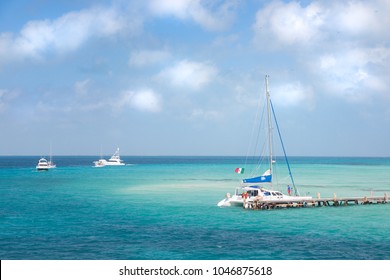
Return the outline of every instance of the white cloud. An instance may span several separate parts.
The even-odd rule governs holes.
[[[310,46],[321,47],[324,43],[326,47],[333,46],[338,43],[350,40],[356,40],[370,44],[372,39],[382,40],[389,37],[388,27],[390,24],[390,18],[387,16],[390,12],[390,2],[385,0],[363,1],[325,1],[319,0],[310,3],[306,6],[297,1],[286,3],[279,1],[273,1],[262,9],[257,12],[256,17],[256,21],[253,27],[255,34],[255,42],[259,47],[268,46],[275,47],[290,46],[303,47]]]
[[[255,41],[258,45],[265,46],[273,46],[277,43],[284,45],[310,45],[317,36],[319,36],[319,30],[324,23],[324,11],[318,3],[314,2],[306,7],[302,7],[300,3],[296,2],[285,3],[277,1],[273,1],[262,10],[258,11],[256,15],[256,21],[253,27],[255,32]]]
[[[199,1],[187,0],[178,1],[174,0],[168,0],[162,1],[156,0],[152,0],[149,5],[152,12],[158,15],[173,15],[179,18],[185,19],[189,16],[189,12],[191,5],[193,5]]]
[[[378,1],[354,1],[342,2],[342,4],[337,4],[334,8],[336,23],[342,31],[353,36],[357,35],[358,36],[376,34],[386,34],[390,21],[387,16],[383,17],[383,13],[387,15],[390,11],[390,5],[388,1]]]
[[[236,6],[236,1],[231,0],[229,1],[224,1],[220,4],[199,0],[183,0],[179,1],[173,0],[167,0],[163,1],[157,0],[151,0],[149,3],[149,7],[153,14],[160,16],[174,16],[182,20],[186,20],[188,19],[192,20],[207,30],[217,31],[225,29],[229,25],[230,25],[234,17],[234,10]]]
[[[164,80],[168,80],[173,86],[188,88],[195,90],[199,89],[211,82],[217,74],[217,70],[214,66],[207,62],[198,62],[186,60],[182,60],[173,66],[166,69],[160,72],[159,77]]]
[[[125,15],[123,11],[118,10],[114,8],[102,8],[98,7],[74,12],[67,13],[56,19],[52,20],[46,19],[27,22],[17,35],[6,33],[0,34],[0,60],[6,60],[7,56],[13,59],[29,57],[36,58],[40,58],[44,55],[51,52],[65,52],[72,51],[80,47],[89,39],[93,37],[102,37],[115,35],[123,31],[135,32],[140,28],[141,22],[136,17]]]
[[[390,38],[388,30],[390,23],[390,2],[385,0],[363,1],[359,0],[347,1],[333,1],[317,0],[306,5],[296,1],[285,3],[278,1],[273,1],[257,12],[254,26],[254,41],[259,49],[274,51],[283,51],[283,55],[294,54],[289,59],[299,63],[302,74],[317,79],[317,85],[327,94],[335,95],[350,101],[362,102],[374,96],[384,96],[390,85],[387,77],[390,70],[390,48],[387,43]]]
[[[132,106],[142,111],[157,112],[161,110],[161,103],[157,95],[151,90],[145,90],[135,93],[132,99]]]
[[[171,55],[168,51],[156,50],[144,50],[140,51],[136,51],[131,54],[129,61],[129,65],[140,66],[145,66],[154,64],[166,61],[167,60],[171,57]]]
[[[128,90],[123,92],[117,101],[113,102],[113,107],[116,109],[120,109],[124,107],[130,107],[142,111],[155,113],[161,111],[162,107],[161,99],[153,90],[149,89],[145,89],[137,91]]]
[[[335,67],[337,63],[337,61],[334,55],[330,54],[326,54],[321,57],[320,56],[319,63],[320,69],[327,70],[331,69]]]
[[[286,107],[290,106],[307,105],[310,109],[313,105],[314,99],[314,95],[313,90],[309,87],[303,85],[299,82],[292,82],[294,83],[285,84],[280,86],[276,86],[272,91],[272,98],[274,102],[278,104],[278,106],[282,106]]]
[[[325,54],[319,57],[318,61],[314,62],[311,68],[321,70],[320,80],[322,80],[329,93],[342,97],[350,101],[364,101],[376,94],[386,94],[390,84],[387,78],[387,74],[389,70],[390,56],[390,48],[359,48],[336,52],[332,54]]]

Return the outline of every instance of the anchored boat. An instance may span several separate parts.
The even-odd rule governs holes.
[[[46,158],[42,157],[41,160],[40,158],[37,165],[36,166],[37,171],[48,171],[49,169],[56,168],[56,165],[52,159],[52,148],[50,144],[50,153],[49,162]]]
[[[119,152],[119,148],[117,148],[116,152],[113,154],[109,160],[101,159],[97,160],[99,161],[94,161],[95,167],[112,166],[122,166],[126,164],[120,158]]]
[[[266,155],[268,164],[267,169],[262,175],[243,179],[239,187],[238,186],[233,194],[227,193],[225,199],[221,200],[217,205],[221,207],[224,206],[242,206],[247,207],[255,203],[258,204],[274,202],[277,203],[282,201],[288,203],[288,202],[295,203],[311,201],[314,199],[310,196],[300,196],[295,184],[285,150],[278,124],[277,122],[268,87],[268,75],[265,75],[266,112],[266,123],[267,129],[266,146],[268,146],[268,155]],[[272,133],[274,123],[277,129],[278,134],[288,171],[291,183],[287,185],[288,195],[284,194],[280,191],[274,190],[273,180],[275,159],[273,153],[273,137]],[[236,173],[243,173],[244,168],[237,168]]]
[[[37,170],[40,171],[48,171],[49,169],[56,168],[56,166],[51,160],[47,161],[46,158],[42,157],[41,160],[40,158],[36,167]]]

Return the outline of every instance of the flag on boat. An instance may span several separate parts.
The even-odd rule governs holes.
[[[245,179],[243,179],[243,183],[270,183],[272,180],[272,175],[269,169],[261,176]]]
[[[236,173],[243,174],[244,172],[244,168],[236,168],[235,171]]]

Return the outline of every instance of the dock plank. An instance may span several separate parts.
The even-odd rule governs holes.
[[[388,202],[388,197],[386,193],[384,196],[375,196],[353,197],[336,197],[336,196],[328,198],[296,199],[289,199],[269,201],[256,200],[249,202],[243,204],[244,208],[253,209],[267,209],[288,208],[311,207],[318,207],[341,206],[355,205],[378,204],[383,204]]]

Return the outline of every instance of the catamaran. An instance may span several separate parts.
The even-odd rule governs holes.
[[[268,165],[266,171],[260,175],[255,175],[249,178],[243,179],[241,183],[235,190],[234,194],[227,193],[224,199],[220,201],[217,205],[221,207],[224,206],[242,206],[246,207],[252,203],[257,202],[263,203],[278,202],[295,203],[313,201],[312,197],[308,196],[300,196],[295,184],[285,150],[278,124],[277,122],[268,87],[268,75],[265,75],[265,82],[266,108],[267,134],[268,134],[266,146],[268,146],[268,160],[263,161]],[[273,153],[273,137],[272,133],[273,129],[273,123],[275,123],[284,155],[291,183],[285,186],[288,188],[288,195],[284,194],[280,191],[274,190],[273,178],[274,172],[274,166],[276,163]],[[237,168],[236,173],[243,173],[244,168]],[[292,189],[293,194],[290,193]]]
[[[109,160],[101,159],[97,160],[99,161],[94,161],[95,167],[112,166],[122,166],[126,164],[120,158],[119,152],[119,148],[117,148],[116,152],[113,154]]]

